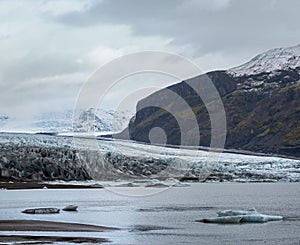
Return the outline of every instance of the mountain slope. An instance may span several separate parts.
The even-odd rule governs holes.
[[[274,49],[259,55],[244,65],[227,71],[214,71],[207,74],[217,89],[222,99],[225,108],[227,123],[227,136],[225,148],[233,148],[268,153],[275,153],[300,157],[300,69],[299,65],[300,55],[299,45],[291,48]],[[179,145],[181,138],[181,132],[175,117],[166,111],[156,107],[150,107],[140,110],[143,105],[151,104],[154,99],[163,102],[161,90],[149,96],[138,103],[136,116],[131,120],[128,128],[130,139],[145,142],[150,142],[149,133],[153,127],[160,127],[165,130],[168,144]],[[173,91],[186,101],[195,114],[198,123],[201,136],[200,145],[210,146],[211,129],[210,120],[206,108],[201,99],[187,83],[182,82],[166,88]],[[201,86],[201,79],[205,78],[205,74],[188,80],[195,85]],[[190,133],[195,129],[190,128]],[[176,114],[184,114],[183,111]],[[170,102],[169,107],[173,106]],[[118,136],[123,138],[122,134]]]
[[[117,132],[123,130],[127,125],[129,120],[132,116],[132,113],[128,111],[122,111],[104,110],[91,108],[81,112],[79,116],[73,123],[73,128],[75,132]]]

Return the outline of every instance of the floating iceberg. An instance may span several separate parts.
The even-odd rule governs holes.
[[[254,209],[249,209],[251,210],[225,210],[217,212],[218,217],[213,218],[209,218],[198,220],[197,219],[198,222],[211,223],[244,223],[261,223],[271,221],[278,221],[283,219],[283,217],[281,216],[276,216],[263,214],[259,213]]]
[[[36,208],[34,209],[26,209],[22,211],[22,213],[29,214],[56,214],[60,212],[60,209],[56,208]]]
[[[242,218],[241,222],[254,222],[259,223],[271,221],[278,221],[283,219],[283,217],[281,216],[263,215],[265,214],[256,213],[256,214],[245,215],[241,216]]]
[[[266,221],[279,221],[283,219],[283,217],[282,216],[278,216],[268,215],[260,214],[268,220]]]
[[[79,206],[73,205],[70,205],[66,206],[64,209],[63,207],[63,211],[76,212],[78,207]]]
[[[245,210],[228,210],[218,211],[217,214],[219,217],[225,216],[229,216],[244,215],[249,215],[257,213],[256,209],[252,208],[253,209]]]
[[[159,183],[155,183],[146,185],[145,187],[149,187],[162,188],[167,188],[171,186],[167,185],[166,185],[160,182]]]
[[[114,187],[140,187],[140,185],[134,183],[128,182],[130,183],[125,183],[117,185],[112,186]]]
[[[241,216],[223,216],[225,217],[208,218],[203,219],[199,220],[195,220],[198,222],[208,223],[212,223],[229,224],[240,223],[242,218]]]
[[[191,186],[191,185],[187,183],[178,182],[173,185],[171,186],[176,187],[187,187]]]
[[[277,216],[262,214],[257,212],[255,208],[248,210],[226,210],[217,212],[217,213],[219,217],[230,216],[243,216],[242,222],[258,222],[277,221],[281,220],[284,218],[281,216]]]
[[[131,182],[128,182],[116,185],[113,185],[113,187],[151,187],[160,188],[179,187],[188,187],[191,185],[187,183],[182,183],[179,181],[175,179],[170,178],[165,181],[161,181],[156,179],[147,179],[135,180]]]
[[[266,222],[268,221],[266,217],[264,215],[258,214],[252,214],[248,215],[242,215],[237,217],[241,217],[241,222],[250,223],[261,223]],[[233,217],[231,216],[224,216],[227,217]]]

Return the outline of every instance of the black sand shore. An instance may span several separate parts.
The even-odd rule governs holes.
[[[99,244],[105,242],[109,242],[108,240],[103,238],[83,237],[73,237],[53,236],[41,236],[21,235],[0,235],[0,244],[52,244],[58,242],[79,243],[90,243]]]
[[[36,220],[0,220],[0,231],[4,231],[9,232],[9,231],[44,232],[98,232],[118,230],[117,228],[108,227],[75,223],[57,222],[44,221]],[[4,243],[35,244],[61,242],[84,243],[97,243],[108,242],[108,240],[103,238],[93,237],[78,237],[51,236],[44,236],[22,235],[0,235],[0,244]]]
[[[103,188],[103,186],[99,185],[92,185],[88,184],[86,185],[68,184],[70,183],[62,184],[54,184],[38,182],[14,182],[10,181],[8,182],[4,181],[6,182],[0,182],[0,189],[14,190],[15,189],[41,189],[45,188],[50,189],[80,189],[99,188]]]
[[[0,231],[37,231],[60,232],[100,232],[110,230],[119,230],[116,228],[108,227],[93,225],[81,224],[77,223],[55,222],[50,221],[32,220],[0,220]]]

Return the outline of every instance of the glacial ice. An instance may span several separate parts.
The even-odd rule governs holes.
[[[85,138],[80,139],[76,139],[76,146],[72,137],[61,137],[42,135],[16,134],[2,133],[0,139],[0,144],[4,147],[9,147],[14,144],[17,147],[25,144],[30,146],[43,147],[47,148],[51,147],[60,148],[65,148],[77,150],[82,149],[104,155],[110,153],[111,157],[117,161],[121,158],[121,162],[126,163],[130,160],[137,162],[137,164],[149,165],[148,159],[155,163],[165,164],[167,167],[163,174],[167,174],[166,178],[172,178],[164,182],[169,185],[173,185],[177,183],[179,178],[183,176],[197,177],[206,169],[211,175],[205,180],[212,182],[216,181],[239,182],[255,182],[272,181],[277,182],[281,181],[288,182],[295,182],[300,181],[300,160],[268,156],[258,156],[229,153],[222,153],[219,157],[219,161],[215,164],[210,164],[207,160],[208,152],[203,150],[189,149],[178,149],[137,143],[128,141],[108,140],[97,140]],[[105,172],[103,176],[105,177],[109,174],[113,174],[110,179],[126,179],[123,174],[123,166],[116,168],[112,166],[113,172]],[[86,163],[89,171],[94,171],[96,167],[99,168],[103,167],[91,163]],[[160,179],[161,171],[156,174],[148,177]],[[75,154],[81,154],[80,150]],[[88,155],[92,160],[92,154]],[[95,179],[99,181],[105,179]]]
[[[251,209],[249,210],[228,210],[218,211],[217,213],[218,217],[199,220],[199,221],[209,223],[237,223],[241,222],[248,223],[261,223],[271,221],[279,221],[283,219],[283,217],[281,216],[270,215],[262,214],[256,211],[256,209]],[[240,218],[239,222],[234,222],[239,218]],[[238,217],[238,218],[234,219],[234,217]]]
[[[245,215],[249,215],[257,213],[257,211],[253,208],[254,209],[246,210],[228,210],[218,211],[217,214],[219,217],[228,216],[232,216]]]
[[[217,212],[217,213],[219,217],[238,216],[242,216],[242,218],[241,222],[259,222],[276,221],[281,220],[284,218],[282,216],[272,215],[262,214],[257,212],[255,208],[248,210],[225,210]]]

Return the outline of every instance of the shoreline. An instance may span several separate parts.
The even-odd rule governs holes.
[[[73,190],[80,189],[103,189],[106,187],[102,186],[97,185],[99,184],[91,185],[87,185],[77,184],[79,185],[71,184],[52,184],[46,183],[26,182],[0,182],[0,191],[3,190],[31,190],[52,189],[75,189]],[[224,181],[226,182],[218,181],[205,181],[207,182],[199,181],[189,181],[189,183],[200,184],[279,184],[277,183],[283,184],[300,183],[296,181],[294,182],[290,182],[268,181]],[[128,186],[125,188],[135,188],[137,187],[132,187]],[[113,187],[118,188],[121,186],[110,186]],[[179,181],[182,183],[188,182],[186,181]],[[126,182],[127,184],[127,181],[123,181]],[[115,182],[118,183],[120,182]],[[171,187],[173,186],[168,186]],[[147,187],[142,187],[145,188]],[[158,188],[160,187],[155,187]]]
[[[0,231],[29,231],[36,232],[40,231],[49,232],[98,232],[109,231],[120,230],[117,228],[86,224],[77,223],[63,222],[59,222],[39,220],[0,220]]]
[[[59,242],[70,243],[78,243],[78,244],[82,243],[97,244],[101,244],[105,242],[110,242],[110,241],[104,238],[88,237],[78,237],[50,236],[42,236],[22,235],[0,235],[0,243],[3,244],[25,244],[23,245],[30,244],[54,244]]]
[[[101,185],[95,184],[86,184],[88,185],[80,184],[68,184],[70,183],[62,184],[55,184],[39,182],[24,182],[11,180],[9,181],[4,181],[0,179],[0,189],[12,190],[31,189],[96,189],[101,189],[105,188]]]
[[[93,243],[97,244],[110,241],[106,239],[98,237],[84,237],[55,235],[55,232],[98,232],[120,230],[117,228],[76,223],[58,222],[35,220],[0,220],[0,231],[4,231],[7,232],[11,231],[16,232],[16,231],[23,232],[54,232],[54,234],[49,236],[37,235],[20,235],[16,234],[8,235],[0,235],[0,243],[5,243],[34,244],[63,242],[74,243]]]

